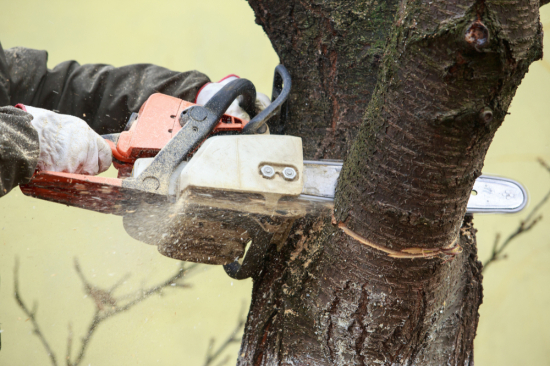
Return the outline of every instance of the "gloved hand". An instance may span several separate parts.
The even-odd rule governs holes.
[[[38,132],[39,137],[40,153],[37,166],[39,170],[95,175],[107,170],[110,166],[112,161],[111,150],[106,141],[89,127],[86,122],[77,117],[55,113],[44,109],[27,106],[17,105],[17,107],[22,109],[33,115],[32,125]]]
[[[239,78],[237,75],[230,75],[215,83],[209,83],[202,87],[202,88],[197,95],[195,103],[199,105],[204,105],[224,86],[230,82]],[[250,120],[250,116],[240,107],[239,102],[241,97],[238,97],[229,107],[225,113],[238,118],[246,120]],[[255,105],[256,107],[256,113],[259,113],[272,103],[270,99],[267,95],[257,92]]]

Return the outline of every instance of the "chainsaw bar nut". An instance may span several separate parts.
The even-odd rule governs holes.
[[[297,175],[296,171],[294,168],[290,167],[285,167],[283,170],[283,175],[285,179],[289,180],[293,180]]]
[[[268,165],[264,165],[260,170],[263,177],[268,178],[272,178],[275,174],[275,170],[272,166]]]

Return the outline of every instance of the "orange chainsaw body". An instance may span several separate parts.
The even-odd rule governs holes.
[[[290,76],[284,66],[278,65],[275,72],[272,103],[256,115],[256,92],[252,83],[245,79],[234,80],[221,88],[203,107],[163,94],[152,94],[136,114],[132,114],[123,133],[103,136],[112,150],[113,164],[118,171],[118,178],[113,178],[37,170],[29,184],[19,186],[25,195],[103,213],[121,215],[125,231],[136,240],[156,246],[161,254],[175,259],[210,264],[222,264],[231,277],[240,279],[249,277],[258,270],[266,248],[272,243],[280,243],[287,235],[295,219],[294,211],[278,211],[274,216],[272,207],[268,207],[266,196],[253,192],[236,192],[224,190],[225,185],[215,186],[193,186],[183,192],[171,191],[172,178],[185,171],[184,165],[209,136],[223,134],[263,134],[268,132],[267,120],[283,113],[283,106],[290,92],[291,84]],[[240,105],[253,119],[246,121],[223,114],[238,96]],[[137,176],[137,159],[154,158],[149,161],[141,161],[142,172]],[[244,256],[247,243],[252,243],[242,266],[236,261]],[[256,208],[250,212],[242,211],[247,206]],[[234,155],[230,154],[222,157],[235,160]]]
[[[122,187],[122,180],[129,176],[132,170],[135,160],[140,158],[153,157],[173,138],[182,127],[179,122],[179,117],[184,110],[196,104],[166,95],[157,93],[150,96],[140,109],[137,118],[128,130],[121,133],[116,144],[108,140],[114,157],[113,162],[119,173],[117,178],[113,178],[47,171],[37,171],[29,183],[20,186],[22,192],[26,195],[50,201],[104,213],[124,215],[127,210],[121,202],[130,200],[133,193],[131,189]],[[211,134],[218,134],[226,132],[240,132],[248,121],[224,114]]]

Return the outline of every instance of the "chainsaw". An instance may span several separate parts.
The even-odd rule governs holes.
[[[264,110],[255,116],[256,91],[252,83],[245,79],[235,80],[224,86],[204,107],[160,93],[152,94],[138,112],[131,115],[123,133],[104,135],[112,150],[113,164],[118,171],[118,178],[45,171],[36,171],[30,183],[20,186],[25,195],[99,212],[123,216],[124,229],[132,238],[156,246],[162,255],[185,261],[223,265],[229,276],[238,279],[250,277],[260,268],[265,252],[270,245],[283,245],[295,220],[306,215],[331,214],[337,181],[343,162],[331,160],[311,161],[303,159],[301,137],[270,134],[266,121],[287,117],[287,100],[291,86],[291,78],[285,67],[280,65],[275,68],[272,103]],[[475,182],[467,207],[467,213],[513,213],[525,208],[527,195],[521,184],[505,178],[481,176]],[[239,97],[241,106],[253,118],[248,121],[224,114],[231,103]]]

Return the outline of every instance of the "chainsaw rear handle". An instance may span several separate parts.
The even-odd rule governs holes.
[[[188,121],[189,117],[188,113],[198,118],[202,121],[208,116],[212,121],[221,119],[223,115],[234,100],[240,96],[242,97],[239,104],[252,117],[255,113],[255,105],[256,93],[254,85],[248,79],[237,79],[227,84],[221,89],[203,106],[194,106],[183,111],[179,117],[179,121],[182,126]],[[127,159],[118,152],[117,145],[120,133],[102,135],[109,145],[115,159],[122,162],[127,162]],[[132,124],[138,119],[138,113],[133,113],[126,126],[125,131],[129,130]]]
[[[272,98],[274,98],[273,102],[265,109],[249,121],[243,129],[243,134],[252,134],[265,132],[265,128],[261,128],[264,126],[268,119],[275,115],[280,109],[286,101],[290,93],[291,87],[291,78],[287,69],[280,63],[275,69]]]
[[[239,79],[230,82],[219,91],[203,106],[196,105],[182,111],[179,120],[182,127],[176,134],[160,151],[149,166],[138,176],[125,179],[122,184],[125,188],[137,189],[141,191],[163,195],[168,195],[170,178],[177,167],[193,149],[211,133],[229,106],[237,97],[242,96],[244,106],[249,110],[254,109],[256,96],[255,89],[252,83],[245,79]]]

